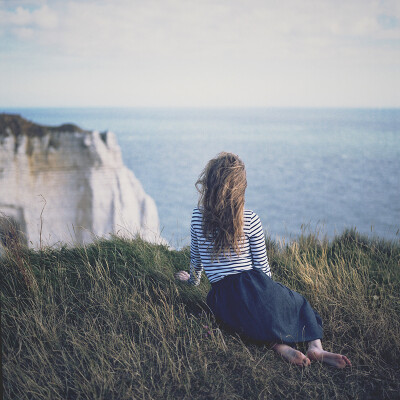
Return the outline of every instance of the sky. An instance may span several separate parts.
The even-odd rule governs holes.
[[[224,0],[25,0],[0,0],[0,107],[82,107],[86,106],[167,107],[400,107],[400,0]]]

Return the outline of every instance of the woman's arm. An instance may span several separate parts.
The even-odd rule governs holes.
[[[191,258],[190,265],[190,277],[187,282],[196,286],[200,283],[201,275],[203,267],[200,256],[197,237],[193,224],[193,220],[192,219],[191,228],[191,239],[190,254]]]
[[[261,222],[257,214],[254,213],[252,217],[249,238],[250,248],[252,256],[253,263],[253,267],[260,269],[266,274],[271,277],[271,272],[268,260],[266,249],[265,240],[265,236],[262,227]]]

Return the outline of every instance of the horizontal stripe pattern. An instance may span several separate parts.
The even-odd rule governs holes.
[[[196,285],[200,283],[201,274],[203,270],[211,283],[214,283],[222,279],[226,276],[238,273],[255,268],[260,269],[269,276],[271,276],[270,268],[266,251],[265,238],[260,219],[257,214],[250,210],[244,210],[244,237],[241,246],[241,252],[239,256],[232,250],[231,255],[226,257],[222,255],[213,260],[211,254],[211,241],[206,239],[203,234],[202,225],[202,212],[196,207],[193,211],[191,223],[191,239],[190,254],[191,258],[190,267],[190,276],[189,283]]]

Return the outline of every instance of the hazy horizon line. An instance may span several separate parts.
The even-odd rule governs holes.
[[[180,105],[74,105],[52,106],[54,105],[47,106],[43,105],[37,106],[28,105],[22,106],[4,106],[0,105],[0,110],[5,109],[46,109],[93,109],[345,109],[362,110],[375,109],[373,110],[382,109],[400,109],[400,106],[313,106],[305,105],[307,106],[296,105],[258,106],[234,105],[212,105],[208,106],[200,105],[192,105],[188,106]]]

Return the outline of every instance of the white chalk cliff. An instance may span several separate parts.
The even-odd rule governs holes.
[[[74,125],[68,124],[57,127],[47,127],[34,124],[16,115],[0,114],[0,212],[11,218],[22,232],[28,245],[34,247],[64,243],[71,244],[91,242],[95,236],[105,237],[111,233],[131,237],[139,234],[146,240],[154,242],[160,241],[158,212],[154,200],[146,194],[141,184],[134,174],[123,163],[120,148],[114,135],[110,132],[85,131]]]

